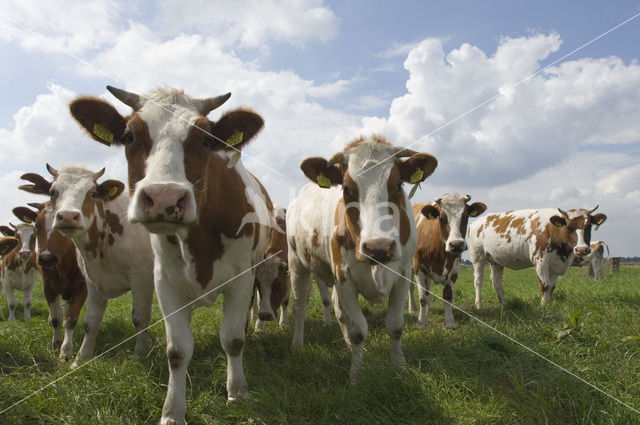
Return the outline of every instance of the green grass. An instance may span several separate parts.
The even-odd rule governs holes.
[[[384,327],[384,306],[361,303],[369,322],[370,333],[365,343],[364,364],[357,386],[348,385],[349,354],[336,322],[323,328],[319,297],[314,294],[307,319],[304,348],[291,351],[292,330],[269,323],[264,333],[257,335],[249,329],[243,362],[252,395],[248,401],[226,404],[226,361],[217,336],[221,318],[219,302],[214,308],[197,308],[192,319],[196,346],[189,368],[187,421],[192,425],[230,423],[261,424],[640,424],[640,415],[462,313],[454,310],[458,329],[451,331],[444,329],[442,302],[433,297],[427,329],[417,328],[415,315],[406,313],[403,341],[407,365],[400,369],[389,362],[390,346]],[[627,336],[640,336],[640,267],[623,265],[620,272],[596,282],[587,277],[585,269],[573,269],[559,281],[552,304],[542,309],[534,270],[505,271],[504,284],[508,302],[501,309],[487,276],[483,290],[484,310],[474,311],[473,271],[465,267],[455,288],[454,303],[490,325],[636,409],[640,410],[640,340],[622,341]],[[57,382],[0,416],[0,424],[155,424],[159,420],[168,377],[163,323],[152,328],[153,349],[144,359],[133,354],[133,339],[68,376],[69,363],[61,362],[50,348],[51,331],[46,321],[48,312],[40,287],[34,295],[32,319],[25,323],[19,306],[17,322],[0,321],[0,411],[58,378]],[[135,332],[130,319],[130,296],[111,301],[97,340],[96,353],[104,352]],[[75,336],[75,351],[79,348],[83,333],[80,325]],[[153,320],[161,319],[159,309],[154,305]],[[7,304],[2,296],[0,306],[7,317]],[[433,285],[437,294],[443,287]]]

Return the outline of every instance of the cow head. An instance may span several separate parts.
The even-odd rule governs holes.
[[[4,237],[0,237],[0,256],[4,255],[11,251],[17,247],[19,243],[18,239],[8,236],[2,236]]]
[[[460,254],[468,248],[465,239],[469,217],[475,217],[483,213],[487,208],[485,204],[480,202],[476,202],[470,205],[466,203],[472,198],[468,195],[463,196],[456,193],[449,193],[435,199],[433,204],[428,204],[422,208],[421,213],[428,219],[433,220],[438,219],[440,226],[441,235],[445,244],[445,251],[449,253]]]
[[[408,239],[413,220],[412,216],[407,211],[408,200],[403,189],[403,183],[419,183],[431,175],[437,166],[437,158],[425,153],[417,153],[407,149],[394,147],[381,137],[375,136],[367,138],[359,138],[351,143],[342,151],[334,155],[329,161],[318,157],[308,158],[302,162],[301,169],[308,178],[323,188],[342,186],[342,197],[335,216],[339,231],[345,232],[355,242],[357,260],[385,262],[394,260],[402,256],[402,247]]]
[[[559,227],[566,227],[569,245],[573,247],[573,253],[578,256],[590,254],[591,250],[590,245],[592,225],[596,224],[596,229],[607,220],[607,216],[601,213],[593,215],[591,214],[599,207],[597,205],[590,209],[573,209],[566,211],[558,209],[563,217],[555,216],[551,217],[552,224]]]
[[[34,224],[22,224],[14,225],[10,223],[10,227],[4,226],[0,226],[0,233],[8,237],[14,237],[18,242],[18,256],[20,260],[28,260],[33,256],[35,256],[35,248],[36,242]]]
[[[246,109],[237,109],[226,113],[215,123],[205,117],[228,100],[230,93],[216,97],[204,99],[191,98],[182,92],[174,89],[159,89],[144,96],[107,86],[108,90],[118,99],[134,109],[132,114],[123,118],[111,104],[97,98],[83,96],[70,103],[70,110],[72,115],[95,141],[108,145],[124,145],[128,166],[129,186],[132,196],[128,212],[128,221],[141,223],[152,233],[171,234],[198,222],[199,215],[206,201],[208,183],[224,187],[225,181],[210,182],[208,166],[212,151],[229,158],[230,165],[239,152],[262,128],[263,120],[257,113]]]
[[[23,179],[30,181],[34,184],[20,186],[20,189],[33,193],[50,195],[50,207],[53,213],[53,219],[52,228],[59,231],[66,236],[71,237],[85,233],[93,223],[96,213],[104,215],[104,203],[114,200],[124,191],[124,184],[117,180],[108,180],[98,183],[98,179],[104,174],[105,169],[95,172],[82,167],[66,166],[59,171],[47,164],[48,171],[54,178],[53,182],[49,182],[41,176],[31,173],[23,175]]]

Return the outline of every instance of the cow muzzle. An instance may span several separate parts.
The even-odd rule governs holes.
[[[63,233],[84,228],[83,220],[81,212],[77,210],[62,210],[57,212],[54,219],[53,228],[62,232]]]
[[[362,243],[361,251],[365,258],[372,264],[389,262],[394,257],[396,245],[394,240],[388,239],[374,239]]]
[[[574,253],[577,255],[588,255],[591,251],[590,247],[586,246],[584,247],[575,247],[574,249]]]
[[[29,259],[30,258],[32,254],[31,251],[27,250],[20,250],[18,254],[19,258],[23,260],[25,259]]]
[[[446,251],[455,254],[459,254],[463,252],[467,249],[467,246],[464,240],[453,240],[455,241],[448,242],[446,246]]]
[[[45,267],[53,267],[57,266],[58,262],[57,256],[50,252],[51,251],[45,250],[47,251],[44,251],[39,254],[37,259],[38,265]]]
[[[133,216],[130,221],[142,223],[151,233],[164,233],[163,228],[175,228],[176,225],[187,225],[193,223],[196,217],[193,193],[182,185],[173,183],[168,183],[164,184],[154,184],[141,187],[135,197],[134,202]]]

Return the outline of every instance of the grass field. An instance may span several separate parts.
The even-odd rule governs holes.
[[[451,331],[444,329],[442,302],[432,297],[432,311],[426,330],[416,327],[416,315],[406,313],[403,341],[407,365],[400,369],[389,362],[390,345],[384,329],[384,306],[362,303],[371,330],[365,344],[364,365],[356,386],[348,385],[349,354],[336,322],[323,328],[320,303],[315,293],[307,319],[304,348],[291,351],[292,330],[270,322],[263,333],[248,332],[243,361],[252,396],[248,401],[226,404],[226,361],[217,336],[221,318],[219,301],[214,308],[196,310],[193,317],[195,351],[189,367],[187,420],[190,425],[228,423],[275,424],[640,424],[640,415],[462,313],[454,310],[458,329]],[[625,338],[640,336],[640,266],[622,265],[620,272],[598,282],[588,278],[586,269],[571,269],[565,278],[559,280],[552,305],[540,309],[538,284],[533,269],[516,272],[505,270],[504,286],[508,301],[501,309],[487,276],[483,292],[484,310],[474,311],[473,271],[465,267],[455,288],[454,304],[627,404],[640,411],[640,338]],[[153,348],[144,359],[133,354],[133,339],[66,377],[1,415],[0,424],[154,424],[159,420],[168,376],[163,323],[152,327]],[[50,347],[51,333],[41,287],[35,291],[31,320],[24,323],[20,306],[16,323],[0,322],[0,411],[69,372],[69,363],[60,362]],[[102,353],[134,333],[130,318],[130,297],[126,296],[110,303],[97,340],[96,353]],[[79,348],[83,333],[81,325],[75,335],[75,351]],[[152,320],[162,318],[156,303]],[[7,306],[3,295],[0,302],[6,318]],[[432,287],[439,294],[442,286]]]

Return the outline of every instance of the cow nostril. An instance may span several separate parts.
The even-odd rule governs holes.
[[[186,196],[183,196],[177,201],[176,206],[179,209],[183,211],[187,201]]]
[[[145,193],[143,196],[143,203],[145,208],[152,208],[154,205],[153,199]]]

